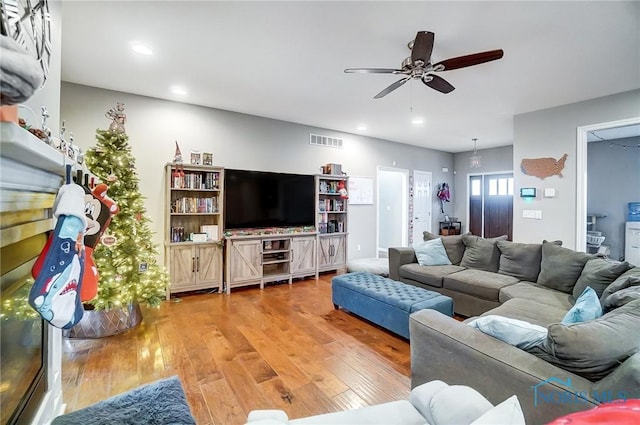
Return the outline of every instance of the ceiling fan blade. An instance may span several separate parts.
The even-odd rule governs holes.
[[[404,71],[395,69],[373,68],[350,68],[343,71],[346,73],[374,73],[393,74],[404,73],[402,72]]]
[[[378,99],[383,97],[398,88],[405,83],[412,77],[408,76],[395,82],[387,87],[375,96],[374,95],[374,99]]]
[[[417,33],[417,34],[413,44],[411,56],[412,64],[419,60],[426,64],[430,61],[432,51],[434,42],[434,33],[426,31],[421,31]]]
[[[472,66],[502,58],[504,53],[502,49],[488,51],[452,58],[437,63],[433,66],[437,68],[439,64],[445,68],[441,69],[444,71],[462,68]]]
[[[456,88],[442,78],[433,74],[431,74],[425,77],[432,79],[428,81],[423,78],[422,80],[424,84],[434,89],[443,93],[449,93]]]

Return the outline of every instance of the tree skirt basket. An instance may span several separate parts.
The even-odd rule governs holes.
[[[142,313],[138,302],[134,302],[124,307],[107,310],[85,310],[82,319],[72,328],[67,330],[63,330],[63,337],[73,339],[79,339],[100,338],[114,335],[135,327],[142,321]]]

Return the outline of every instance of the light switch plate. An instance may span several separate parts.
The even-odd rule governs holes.
[[[555,197],[556,196],[556,192],[554,188],[545,188],[544,191],[544,197],[549,198]]]

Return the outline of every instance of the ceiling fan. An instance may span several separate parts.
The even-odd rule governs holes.
[[[431,55],[434,43],[434,33],[427,31],[419,31],[414,40],[407,43],[412,55],[403,60],[400,69],[375,68],[349,68],[344,70],[345,73],[374,73],[403,75],[403,78],[393,83],[376,95],[373,99],[378,99],[383,97],[395,90],[411,79],[419,79],[426,85],[445,94],[452,91],[456,88],[434,72],[447,71],[476,65],[502,58],[504,53],[502,49],[487,51],[451,58],[432,64]]]

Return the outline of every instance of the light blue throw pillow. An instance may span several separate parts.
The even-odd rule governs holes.
[[[450,265],[452,264],[448,257],[441,238],[430,240],[418,243],[413,247],[419,264],[425,266]]]
[[[488,315],[477,318],[467,324],[479,330],[504,342],[522,349],[528,349],[541,344],[547,337],[548,330],[541,326],[524,321],[496,315]]]
[[[597,292],[588,285],[577,299],[574,305],[566,314],[561,322],[564,326],[565,325],[589,321],[598,318],[602,316],[602,309]]]

